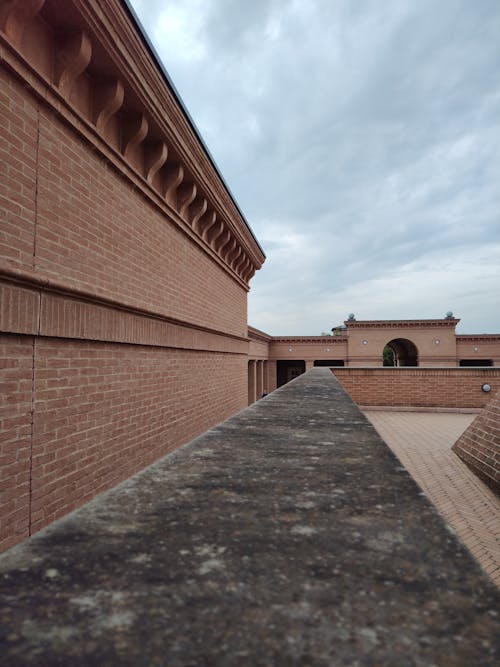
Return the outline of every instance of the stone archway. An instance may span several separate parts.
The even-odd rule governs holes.
[[[405,366],[418,366],[418,352],[417,348],[413,342],[407,339],[397,338],[398,339],[393,339],[387,343],[384,349],[388,348],[392,353],[393,361],[393,365],[398,367]]]

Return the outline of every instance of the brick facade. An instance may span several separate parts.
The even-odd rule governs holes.
[[[264,261],[264,255],[124,3],[118,0],[0,1],[0,157],[3,169],[0,190],[0,358],[2,403],[0,417],[0,550],[5,549],[247,405],[247,282]]]
[[[497,393],[452,447],[453,451],[483,480],[500,496],[500,393]]]
[[[444,318],[431,320],[388,320],[346,321],[342,329],[336,328],[333,336],[277,336],[269,337],[269,354],[271,359],[278,360],[299,359],[305,362],[306,368],[310,368],[318,361],[331,361],[332,365],[343,365],[349,367],[381,366],[383,362],[383,352],[386,345],[392,341],[403,340],[416,349],[416,366],[429,368],[458,367],[463,360],[467,360],[470,364],[500,366],[500,334],[460,335],[455,333],[455,328],[460,320],[455,318]]]

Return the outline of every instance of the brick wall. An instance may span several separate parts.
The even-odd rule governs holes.
[[[433,369],[407,368],[336,368],[332,371],[346,390],[358,405],[367,406],[399,406],[461,408],[482,408],[492,396],[484,392],[480,388],[485,382],[491,385],[494,395],[500,387],[500,369],[490,368],[453,368]]]
[[[246,404],[246,361],[245,356],[155,347],[25,336],[2,335],[0,339],[3,402],[0,417],[0,549],[6,548],[147,465],[177,446],[231,415]]]
[[[22,86],[0,68],[0,116],[2,120],[0,124],[0,163],[2,167],[2,177],[0,181],[0,205],[2,213],[0,243],[1,241],[1,256],[19,266],[32,267],[34,251],[36,177],[37,152],[38,117],[37,104],[23,91]]]
[[[0,204],[3,216],[0,239],[0,257],[22,268],[35,269],[47,280],[56,280],[63,285],[181,320],[243,336],[246,328],[246,292],[196,244],[187,242],[176,226],[134,190],[126,179],[120,178],[112,167],[81,140],[48,109],[38,107],[17,82],[0,69],[0,109],[7,120],[0,128],[0,157],[6,168],[0,188]]]
[[[28,336],[0,336],[0,375],[1,379],[0,396],[0,551],[11,546],[28,534],[30,506],[30,477],[31,455],[33,355],[33,339]]]
[[[453,451],[481,478],[500,496],[500,394],[497,393],[452,447]]]
[[[175,225],[132,189],[126,180],[118,177],[114,170],[68,131],[53,115],[43,111],[40,117],[38,195],[36,246],[36,268],[47,276],[100,296],[124,301],[129,305],[242,336],[246,326],[246,293],[235,281],[215,264],[202,248],[185,240]]]
[[[42,3],[30,3],[29,11],[18,12],[16,3],[4,3],[0,23],[0,295],[0,551],[12,545],[246,406],[248,398],[247,361],[247,283],[265,257],[143,42],[135,32],[121,0],[75,2],[68,0],[54,13]],[[68,41],[59,39],[62,25]]]

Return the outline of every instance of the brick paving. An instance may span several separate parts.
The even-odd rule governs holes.
[[[494,582],[500,587],[500,499],[480,480],[468,468],[450,448],[476,416],[475,414],[398,412],[367,410],[365,414],[438,510]]]

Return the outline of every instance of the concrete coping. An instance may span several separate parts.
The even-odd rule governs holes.
[[[500,594],[327,368],[315,368],[10,551],[0,558],[0,627],[3,664],[155,666],[248,665],[305,665],[322,667],[340,665],[497,665],[500,659]]]

